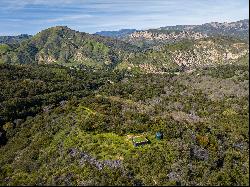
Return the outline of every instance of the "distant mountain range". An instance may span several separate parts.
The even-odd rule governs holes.
[[[188,31],[199,32],[207,35],[210,36],[218,35],[227,36],[237,37],[243,39],[248,40],[249,36],[249,19],[245,19],[239,21],[227,23],[227,22],[222,23],[216,22],[207,23],[200,25],[184,25],[170,26],[162,27],[158,30],[163,31],[168,31],[175,30],[184,31]]]
[[[190,26],[190,25],[163,27],[159,29],[152,29],[143,31],[125,30],[110,32],[106,31],[101,33],[107,36],[101,36],[97,34],[90,34],[72,30],[65,26],[59,26],[50,28],[42,31],[34,36],[24,35],[14,38],[8,40],[0,45],[0,63],[35,64],[59,64],[67,66],[74,66],[83,65],[98,68],[127,69],[158,73],[172,68],[185,67],[191,68],[196,67],[201,67],[226,63],[234,63],[245,57],[249,52],[249,46],[247,41],[249,28],[249,24],[248,19],[231,23],[211,23],[198,26]]]
[[[137,31],[136,29],[122,29],[118,31],[104,31],[96,32],[95,34],[108,37],[117,38],[121,38],[129,35],[130,34],[131,34]]]
[[[30,38],[32,37],[32,35],[24,34],[20,34],[22,35],[12,36],[0,36],[0,44],[4,43],[6,44],[10,44],[17,43]]]
[[[235,22],[227,23],[228,22],[221,23],[215,22],[207,23],[200,25],[181,25],[161,27],[157,29],[141,30],[132,31],[134,30],[125,29],[126,33],[122,30],[118,31],[109,31],[95,33],[97,34],[114,38],[118,38],[122,40],[141,47],[154,46],[160,44],[170,43],[178,41],[185,39],[198,39],[203,38],[209,36],[226,36],[235,37],[243,40],[248,42],[249,36],[249,19],[246,19]]]

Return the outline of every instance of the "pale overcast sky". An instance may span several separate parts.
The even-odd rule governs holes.
[[[15,35],[23,33],[34,34],[45,28],[60,25],[65,25],[71,28],[79,31],[92,33],[103,30],[117,30],[125,28],[145,29],[154,28],[171,25],[190,24],[200,24],[210,22],[230,22],[245,19],[249,19],[249,0],[0,0],[0,35]]]

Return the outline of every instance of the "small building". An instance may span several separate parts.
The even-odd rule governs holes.
[[[146,137],[140,136],[136,136],[138,137],[133,137],[132,140],[134,146],[136,147],[142,145],[148,144],[149,142],[149,141]]]
[[[156,137],[157,140],[159,140],[163,139],[163,133],[161,132],[157,132],[155,137]]]

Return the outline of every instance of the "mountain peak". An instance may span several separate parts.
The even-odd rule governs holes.
[[[73,30],[67,26],[53,26],[55,27],[51,27],[43,30],[41,32],[47,31],[52,32],[57,32],[60,31],[58,32],[63,31],[75,31]]]

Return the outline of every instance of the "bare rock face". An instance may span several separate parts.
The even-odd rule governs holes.
[[[79,51],[77,51],[74,55],[73,59],[76,61],[81,61],[88,60],[88,59],[84,54]]]
[[[49,64],[53,63],[57,61],[54,57],[47,55],[42,54],[38,54],[36,58],[38,62],[38,64]]]
[[[159,33],[147,31],[138,31],[133,33],[128,36],[128,41],[133,42],[133,41],[148,40],[165,41],[167,44],[167,42],[178,41],[184,39],[195,39],[195,40],[208,37],[207,36],[207,35],[197,32],[189,31],[174,32],[168,33]]]

